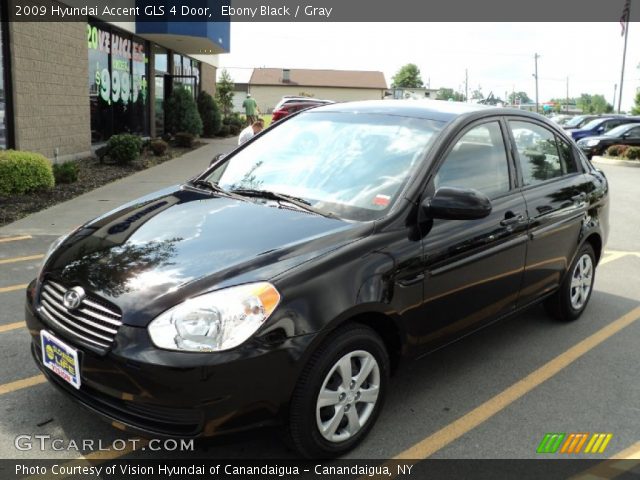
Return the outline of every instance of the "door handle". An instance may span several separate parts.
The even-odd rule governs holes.
[[[426,275],[422,274],[418,274],[414,276],[409,278],[405,278],[397,281],[398,285],[402,287],[406,287],[423,281]]]
[[[575,203],[581,203],[585,201],[587,197],[586,193],[582,192],[581,193],[571,197],[571,200]]]
[[[516,224],[521,223],[524,221],[524,215],[520,214],[509,211],[505,214],[505,217],[500,223],[501,226],[512,226]]]

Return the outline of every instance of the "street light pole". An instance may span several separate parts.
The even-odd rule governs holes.
[[[465,102],[468,103],[468,69],[465,69]]]
[[[539,113],[539,106],[538,85],[538,58],[540,57],[536,52],[534,56],[535,67],[535,71],[534,75],[535,81],[536,108],[536,112]]]

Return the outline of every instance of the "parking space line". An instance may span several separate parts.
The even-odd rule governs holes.
[[[0,287],[0,293],[4,293],[9,292],[26,289],[28,285],[29,284],[19,284],[21,285],[16,285],[4,287]]]
[[[0,385],[0,395],[11,393],[16,391],[30,387],[41,384],[46,382],[44,375],[38,373],[38,375],[19,380],[12,382]]]
[[[43,258],[45,254],[38,254],[36,255],[24,256],[20,257],[16,257],[4,259],[0,259],[0,265],[4,264],[15,263],[25,261],[38,260]]]
[[[613,455],[611,458],[613,460],[640,460],[640,442],[638,442],[626,449]]]
[[[638,442],[622,451],[615,454],[610,458],[585,471],[573,476],[570,480],[610,480],[626,473],[640,465],[640,442]]]
[[[630,254],[631,253],[623,252],[605,252],[605,254],[600,261],[598,266],[601,266]]]
[[[10,331],[21,328],[25,326],[25,322],[16,322],[14,323],[0,325],[0,333],[4,333],[5,332]]]
[[[637,307],[615,320],[596,332],[559,355],[533,372],[453,422],[449,424],[395,456],[394,460],[417,460],[427,458],[450,444],[483,423],[544,382],[552,377],[615,334],[632,324],[640,318],[640,307]]]
[[[27,240],[32,238],[32,236],[30,235],[20,235],[22,236],[8,237],[0,238],[0,243],[12,242],[13,241]]]

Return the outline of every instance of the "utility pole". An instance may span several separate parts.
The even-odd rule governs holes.
[[[465,69],[465,102],[469,103],[468,102],[468,69]]]
[[[539,106],[538,85],[538,59],[540,56],[536,53],[534,54],[535,70],[534,76],[535,80],[535,85],[536,107],[536,112],[539,113]]]
[[[625,5],[623,12],[623,16],[621,22],[624,20],[623,26],[624,42],[623,56],[622,63],[620,85],[620,89],[618,97],[618,114],[622,113],[621,112],[621,104],[623,93],[624,74],[625,68],[627,47],[628,33],[629,29],[630,9],[630,0],[626,0]]]
[[[615,109],[616,102],[617,88],[617,84],[614,84],[614,88],[613,101],[612,105],[614,106]]]

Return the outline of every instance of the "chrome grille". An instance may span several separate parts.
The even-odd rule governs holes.
[[[50,322],[68,333],[72,334],[92,346],[102,350],[110,348],[113,343],[118,330],[122,324],[121,315],[116,309],[100,299],[87,295],[82,301],[79,307],[72,310],[67,309],[63,303],[63,295],[69,289],[56,282],[47,279],[43,285],[40,297],[41,310]]]

